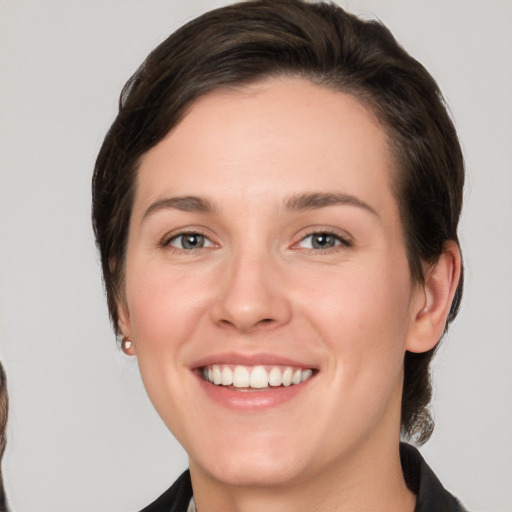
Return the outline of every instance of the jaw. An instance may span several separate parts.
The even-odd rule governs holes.
[[[330,441],[328,432],[323,436],[312,438],[310,420],[304,416],[302,423],[286,430],[282,428],[246,429],[247,425],[242,425],[238,434],[222,436],[219,440],[222,444],[232,442],[233,451],[226,446],[205,464],[205,459],[190,456],[190,467],[196,499],[196,503],[220,503],[219,510],[232,510],[280,512],[293,512],[317,509],[322,510],[352,511],[357,509],[375,510],[381,501],[372,503],[370,499],[382,496],[382,503],[387,503],[384,493],[399,490],[402,494],[406,492],[398,455],[398,430],[391,436],[389,432],[380,431],[370,438],[351,439],[344,447],[331,445],[330,453],[324,449],[324,441]],[[297,443],[301,444],[302,450],[297,450]],[[346,429],[340,424],[340,432]]]
[[[320,371],[302,383],[269,391],[244,391],[214,385],[196,376],[196,381],[201,388],[208,387],[206,393],[217,392],[222,396],[197,403],[194,432],[187,431],[182,442],[193,464],[221,483],[238,486],[286,486],[306,480],[311,476],[333,471],[343,474],[344,478],[358,468],[378,459],[378,452],[398,450],[400,427],[401,381],[399,377],[386,403],[371,408],[373,417],[368,419],[368,408],[356,410],[349,405],[342,414],[332,414],[334,402],[347,401],[349,396],[339,396],[338,383],[326,384],[327,376]],[[358,428],[365,423],[365,429]]]

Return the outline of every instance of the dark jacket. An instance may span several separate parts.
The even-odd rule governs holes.
[[[400,447],[401,461],[405,479],[408,486],[417,496],[417,503],[414,512],[466,512],[458,500],[446,490],[426,463],[417,449],[404,443]],[[189,471],[185,471],[169,489],[150,505],[144,508],[141,512],[186,512],[192,495],[192,489]]]

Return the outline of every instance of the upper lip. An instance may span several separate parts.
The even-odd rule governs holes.
[[[225,352],[210,355],[192,362],[190,366],[193,369],[202,368],[206,366],[210,366],[216,364],[225,364],[247,366],[267,365],[269,366],[273,365],[288,366],[306,369],[318,369],[317,365],[291,358],[269,353],[258,353],[248,354],[233,352]]]

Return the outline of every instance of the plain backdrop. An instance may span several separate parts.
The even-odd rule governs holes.
[[[7,491],[14,512],[134,511],[147,504],[163,491],[187,465],[186,456],[149,405],[134,362],[117,349],[108,321],[97,256],[90,225],[90,178],[96,154],[115,113],[118,93],[126,80],[155,45],[188,19],[226,2],[210,0],[173,1],[169,0],[0,0],[0,291],[0,357],[7,369],[11,405],[7,452],[4,464]],[[339,4],[365,16],[377,16],[387,24],[404,46],[432,72],[443,90],[454,115],[466,157],[468,174],[461,234],[466,268],[466,290],[462,310],[435,362],[435,434],[421,450],[446,487],[461,498],[471,511],[512,511],[512,157],[512,30],[512,1],[506,0],[340,0]]]

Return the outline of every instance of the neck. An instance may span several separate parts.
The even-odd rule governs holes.
[[[330,511],[343,512],[414,512],[415,496],[406,486],[401,467],[398,441],[386,445],[380,444],[377,451],[374,446],[362,446],[356,453],[346,456],[324,469],[321,473],[305,476],[285,485],[273,486],[242,487],[227,485],[211,477],[191,461],[190,467],[195,500],[198,512],[312,512],[326,512]]]

